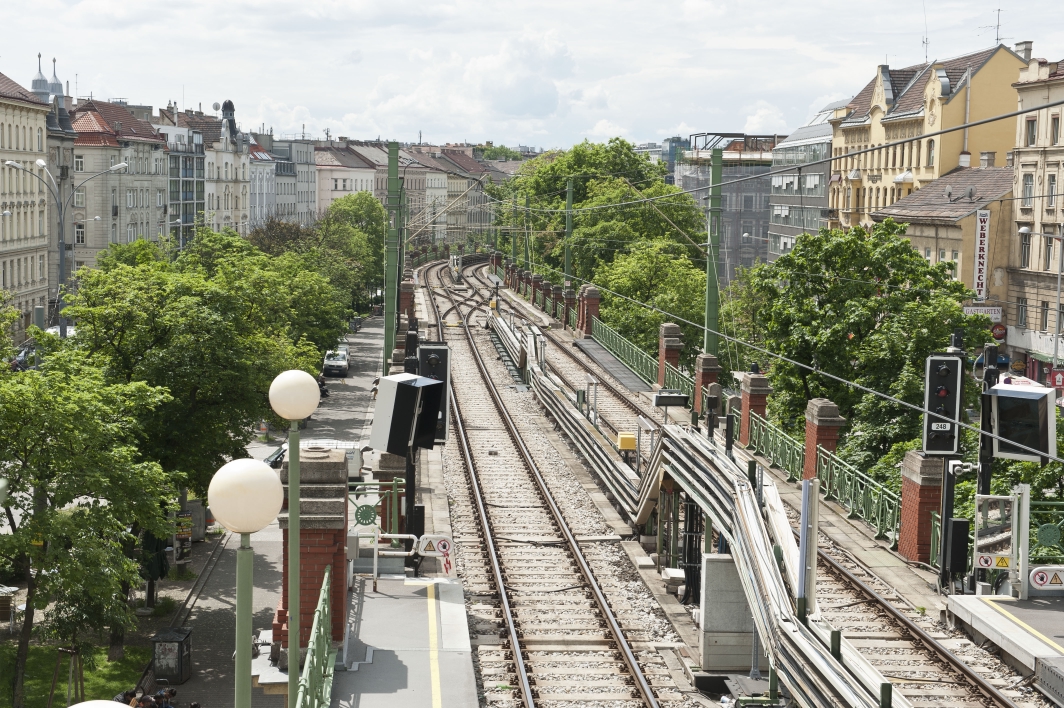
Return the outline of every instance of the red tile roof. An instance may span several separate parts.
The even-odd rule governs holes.
[[[34,94],[0,72],[0,98],[10,100],[42,106],[47,106],[47,104],[42,103]]]
[[[82,142],[82,133],[86,134],[84,140],[98,140],[119,141],[134,141],[160,143],[165,144],[165,137],[159,134],[151,124],[137,118],[122,105],[95,100],[79,103],[73,114],[74,130],[80,134],[75,143],[84,145],[97,144],[111,145],[113,142]],[[96,137],[89,138],[89,133]]]
[[[488,170],[483,165],[473,158],[468,156],[460,151],[443,148],[442,155],[455,164],[462,170],[474,174],[484,173]]]
[[[221,120],[212,116],[201,115],[185,112],[178,112],[178,126],[200,132],[206,145],[212,144],[221,139],[222,124]],[[168,111],[160,108],[159,113],[161,118],[165,118],[168,124],[173,124],[173,111]]]

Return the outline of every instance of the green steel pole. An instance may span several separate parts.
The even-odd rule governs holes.
[[[526,192],[525,199],[525,224],[524,255],[524,266],[527,270],[530,266],[530,246],[529,241],[531,237],[530,230],[531,221],[530,216],[530,196]]]
[[[300,518],[299,421],[293,420],[290,424],[288,457],[289,455],[289,485],[288,504],[289,518],[288,611],[288,705],[295,707],[299,689],[300,645]]]
[[[706,257],[705,329],[703,351],[718,356],[718,332],[719,289],[717,264],[720,244],[721,216],[721,191],[723,152],[720,147],[712,150],[709,220],[708,226],[709,244]]]
[[[511,251],[512,261],[516,266],[517,260],[517,198],[515,194],[512,199],[512,223],[510,232],[511,238]]]
[[[567,180],[566,209],[565,234],[563,280],[567,288],[571,275],[571,257],[570,244],[572,236],[572,213],[573,191],[573,182],[571,178]]]
[[[253,585],[252,581],[253,553],[250,544],[250,533],[240,533],[241,542],[237,555],[237,568],[236,589],[237,597],[236,618],[235,689],[234,708],[251,708],[251,656],[252,634],[252,604]]]
[[[393,141],[388,144],[388,189],[386,203],[388,218],[385,240],[385,247],[384,350],[383,354],[384,364],[384,372],[388,373],[388,366],[395,346],[397,306],[396,299],[398,293],[397,270],[399,266],[398,222],[399,216],[398,143]]]

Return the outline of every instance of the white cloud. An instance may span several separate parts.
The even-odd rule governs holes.
[[[567,146],[587,135],[599,139],[619,134],[642,140],[707,131],[788,132],[830,100],[857,94],[887,54],[892,67],[923,62],[924,13],[920,4],[841,5],[822,0],[796,4],[775,0],[755,5],[718,0],[680,0],[663,16],[661,4],[645,0],[539,0],[535,3],[501,3],[484,0],[304,0],[295,4],[278,0],[187,0],[179,6],[158,0],[124,3],[113,0],[35,0],[6,15],[0,72],[27,86],[36,70],[36,53],[58,57],[58,75],[82,96],[124,97],[131,102],[159,106],[172,99],[192,108],[232,99],[242,125],[274,127],[275,133],[309,132],[413,140],[421,130],[426,140],[493,140],[498,143]],[[977,49],[991,41],[977,28],[994,23],[997,4],[986,0],[940,0],[927,8],[931,57],[945,58]],[[1064,52],[1064,32],[1043,20],[1058,11],[1048,0],[1030,0],[1023,13],[1003,12],[1003,35],[1035,41],[1035,55],[1052,57]],[[170,40],[175,27],[185,28],[176,44]]]
[[[747,114],[743,130],[749,134],[788,133],[787,122],[782,111],[777,107],[763,100],[759,100],[752,106],[746,108],[747,111],[752,111]]]

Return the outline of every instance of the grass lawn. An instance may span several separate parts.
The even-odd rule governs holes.
[[[144,668],[150,658],[151,650],[144,647],[127,647],[125,651],[125,659],[119,662],[107,662],[107,647],[98,649],[96,653],[97,667],[95,671],[85,670],[85,687],[88,700],[98,699],[109,700],[122,690],[131,689],[139,679]],[[30,650],[26,682],[28,708],[45,708],[55,665],[56,651],[53,647],[31,646]],[[15,657],[17,645],[13,642],[2,642],[0,646],[0,708],[10,708],[12,704],[12,695]],[[64,657],[56,690],[56,705],[65,705],[68,670],[68,659]]]

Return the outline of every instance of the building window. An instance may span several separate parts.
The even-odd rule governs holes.
[[[1053,239],[1044,236],[1044,254],[1045,258],[1044,263],[1044,270],[1048,271],[1053,269]]]
[[[1056,145],[1059,144],[1060,128],[1060,116],[1054,115],[1051,119],[1051,129],[1050,140],[1052,145]]]
[[[82,223],[75,223],[74,227],[75,237],[75,241],[74,241],[76,245],[85,245],[85,225]]]
[[[118,243],[117,236],[117,225],[113,223],[111,227],[110,243]]]
[[[1037,133],[1037,122],[1035,118],[1030,118],[1026,120],[1025,145],[1029,147],[1035,146]]]
[[[127,225],[127,243],[132,243],[135,239],[135,226],[132,222]]]
[[[1027,328],[1027,314],[1028,302],[1027,298],[1019,298],[1017,306],[1017,324],[1019,328]]]
[[[926,249],[925,247],[925,257],[928,262],[931,262],[932,258],[931,252],[931,248],[927,247]]]
[[[76,189],[74,195],[74,206],[84,208],[85,204],[85,194],[84,189]]]
[[[934,160],[935,142],[932,138],[932,140],[928,140],[927,153],[927,160],[926,167],[934,167]]]
[[[74,168],[75,172],[84,172],[84,155],[75,155],[74,160]]]
[[[134,191],[131,189],[127,189],[127,208],[133,208],[135,204],[134,199]]]
[[[1041,301],[1041,314],[1040,331],[1048,331],[1049,321],[1049,301]]]
[[[944,262],[946,259],[946,250],[944,249],[940,249],[939,252],[939,262]]]
[[[1030,207],[1033,205],[1034,187],[1034,183],[1033,174],[1024,174],[1023,177],[1022,193],[1021,206],[1026,207]]]
[[[1030,268],[1031,252],[1031,234],[1027,233],[1021,235],[1021,251],[1020,256],[1021,264],[1021,268]]]
[[[164,193],[163,190],[157,190],[157,202],[156,207],[163,207],[164,197],[163,198]]]

